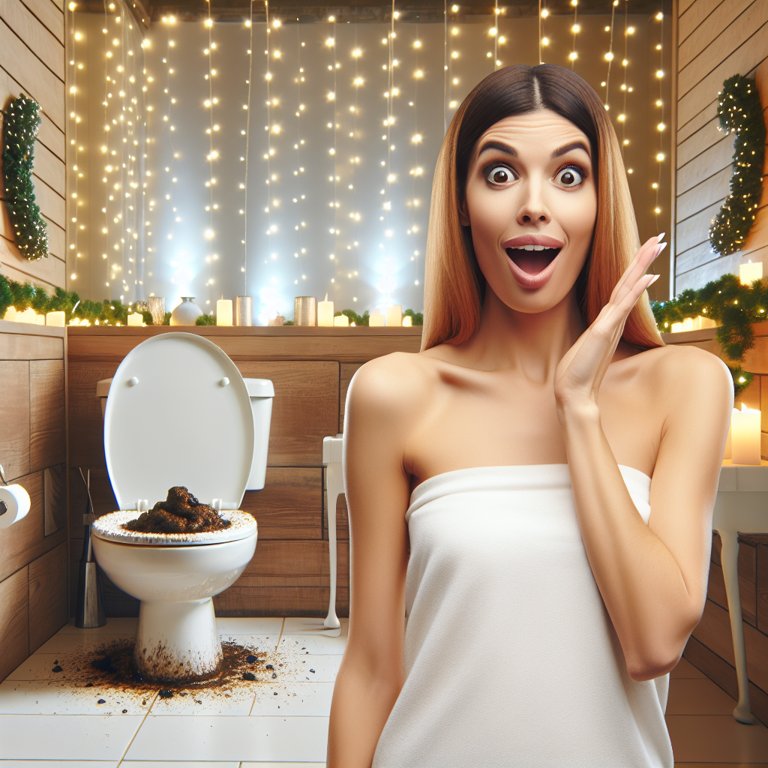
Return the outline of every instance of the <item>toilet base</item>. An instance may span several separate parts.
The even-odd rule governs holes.
[[[221,643],[217,632],[213,602],[210,597],[198,600],[178,602],[154,601],[141,601],[140,605],[138,629],[134,653],[134,658],[139,674],[147,681],[158,682],[189,683],[212,678],[219,670],[222,659]]]

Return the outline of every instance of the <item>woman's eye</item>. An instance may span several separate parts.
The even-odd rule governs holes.
[[[567,166],[557,173],[555,180],[564,187],[576,187],[584,181],[584,175],[581,170],[574,166]]]
[[[510,169],[505,166],[493,166],[486,174],[487,181],[495,185],[503,185],[508,183],[513,180],[514,177]]]

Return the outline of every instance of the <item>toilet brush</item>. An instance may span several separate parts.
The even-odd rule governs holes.
[[[86,488],[87,496],[87,512],[83,515],[84,533],[83,549],[79,569],[79,573],[75,625],[79,628],[93,628],[102,626],[106,623],[100,591],[97,566],[94,556],[91,538],[91,524],[95,519],[90,488],[90,469],[84,475],[82,468],[78,468]]]

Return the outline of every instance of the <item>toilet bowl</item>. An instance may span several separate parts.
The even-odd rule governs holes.
[[[104,445],[108,472],[119,510],[99,517],[92,525],[94,553],[99,565],[115,585],[141,602],[134,658],[138,671],[145,680],[175,682],[201,680],[217,674],[222,658],[212,598],[233,584],[255,554],[258,526],[252,515],[239,509],[246,488],[264,486],[273,387],[270,380],[250,380],[251,392],[233,362],[217,345],[193,333],[165,333],[142,342],[125,357],[110,383],[104,411]],[[198,533],[146,533],[127,530],[122,525],[165,498],[171,486],[186,486],[199,501],[213,506],[231,523],[227,529]]]

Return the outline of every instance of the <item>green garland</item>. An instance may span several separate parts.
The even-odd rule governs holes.
[[[36,202],[32,173],[36,135],[40,123],[39,106],[34,100],[22,96],[11,101],[4,114],[3,139],[3,150],[2,154],[5,198],[18,249],[25,258],[33,260],[48,256],[48,240],[46,223]]]
[[[673,322],[678,322],[687,317],[706,316],[717,322],[716,337],[726,357],[736,364],[728,366],[732,374],[737,395],[752,381],[752,374],[745,372],[740,365],[747,351],[755,345],[752,323],[768,320],[768,283],[757,280],[750,286],[743,286],[735,275],[727,274],[697,290],[687,289],[673,299],[665,302],[651,302],[652,309],[660,332],[669,332]]]
[[[763,167],[766,135],[762,104],[753,80],[738,74],[725,81],[718,102],[718,115],[721,130],[735,131],[733,170],[730,182],[730,193],[710,226],[709,239],[714,251],[722,255],[729,255],[739,250],[743,245],[755,219],[761,196]]]

